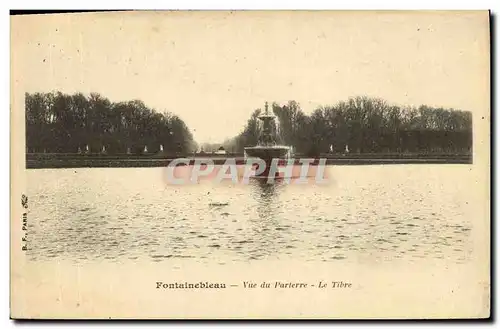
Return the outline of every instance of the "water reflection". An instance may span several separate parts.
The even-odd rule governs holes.
[[[251,251],[249,249],[250,259],[261,259],[267,256],[277,256],[282,252],[285,246],[283,243],[286,235],[285,229],[281,220],[282,216],[283,202],[279,199],[280,194],[286,186],[282,179],[277,179],[272,183],[268,183],[266,178],[252,178],[249,183],[251,194],[257,202],[256,209],[257,216],[249,218],[249,223],[251,227],[250,234],[250,238],[253,242]]]
[[[249,184],[251,188],[251,195],[255,198],[259,205],[257,209],[260,220],[271,220],[275,217],[275,213],[277,209],[281,208],[281,204],[278,197],[280,190],[282,190],[284,186],[283,178],[276,178],[273,183],[268,183],[266,178],[257,177],[250,180]]]

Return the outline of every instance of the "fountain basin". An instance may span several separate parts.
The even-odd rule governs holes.
[[[259,158],[265,161],[269,161],[275,158],[284,159],[289,158],[290,154],[290,147],[278,145],[274,146],[260,146],[259,145],[252,147],[244,147],[245,153],[245,158]]]

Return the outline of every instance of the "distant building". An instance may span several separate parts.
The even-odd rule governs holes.
[[[226,154],[226,149],[225,151],[224,147],[221,146],[215,153],[216,154]]]

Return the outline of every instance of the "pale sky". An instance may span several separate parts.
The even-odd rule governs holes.
[[[219,142],[240,132],[253,110],[263,106],[265,101],[283,103],[289,100],[297,100],[307,114],[320,105],[329,105],[356,95],[381,97],[392,103],[407,105],[427,104],[480,112],[489,104],[489,55],[488,12],[479,12],[391,12],[154,12],[44,15],[12,17],[12,62],[14,86],[22,92],[53,91],[90,93],[97,92],[113,101],[139,99],[159,111],[167,110],[180,116],[192,131],[197,142]]]

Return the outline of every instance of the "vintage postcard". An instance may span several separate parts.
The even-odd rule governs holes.
[[[489,11],[129,11],[11,16],[11,317],[17,319],[445,319],[486,318],[490,316],[490,18]]]

